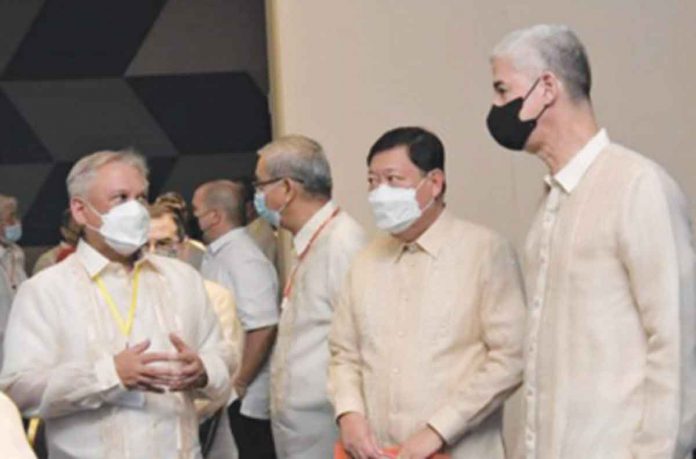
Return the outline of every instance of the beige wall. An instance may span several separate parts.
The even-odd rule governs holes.
[[[674,175],[694,202],[696,195],[696,55],[692,48],[696,42],[696,0],[605,0],[565,1],[554,0],[500,1],[454,0],[268,0],[274,133],[302,133],[319,139],[327,150],[334,170],[336,200],[366,225],[372,225],[366,201],[365,158],[367,150],[380,134],[396,125],[413,124],[426,126],[441,136],[447,148],[448,201],[457,214],[491,226],[520,243],[542,189],[540,179],[545,169],[536,158],[503,150],[490,141],[484,123],[491,97],[487,56],[493,45],[509,30],[541,22],[563,22],[575,28],[588,48],[595,78],[593,96],[598,117],[613,138],[656,159]]]

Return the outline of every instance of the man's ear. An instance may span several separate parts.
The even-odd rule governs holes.
[[[541,74],[539,83],[542,88],[542,96],[544,100],[544,104],[547,106],[553,105],[558,98],[563,88],[563,83],[557,75],[552,72],[547,70]]]
[[[300,188],[301,184],[290,179],[283,179],[283,185],[285,188],[288,202],[294,198],[300,192]]]
[[[440,169],[435,169],[429,172],[429,179],[432,184],[432,193],[433,198],[442,196],[444,192],[446,179],[444,171]]]
[[[86,212],[88,212],[87,206],[83,200],[79,198],[74,197],[70,199],[70,208],[72,216],[76,223],[82,227],[84,227],[87,223],[87,219]]]

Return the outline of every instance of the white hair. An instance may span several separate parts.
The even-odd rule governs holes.
[[[517,69],[535,78],[545,71],[551,71],[563,82],[570,96],[575,100],[589,99],[591,87],[591,71],[585,48],[576,35],[568,26],[560,25],[541,24],[527,28],[514,31],[503,38],[494,48],[491,58],[502,57],[510,57]]]
[[[116,162],[126,164],[132,166],[142,175],[146,182],[149,171],[144,158],[138,153],[131,149],[114,151],[102,151],[96,152],[82,158],[73,166],[68,175],[66,182],[69,196],[72,198],[78,196],[85,197],[94,178],[98,169],[107,164]]]
[[[299,135],[290,135],[279,138],[265,146],[257,153],[266,160],[266,171],[271,178],[281,178],[285,177],[292,178],[302,183],[304,191],[311,195],[327,198],[331,198],[332,190],[332,177],[329,163],[320,144],[312,139]]]
[[[18,204],[17,199],[12,196],[0,194],[0,222],[4,221],[8,214],[12,212],[17,210]]]

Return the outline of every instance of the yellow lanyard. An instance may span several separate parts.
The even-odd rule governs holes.
[[[127,319],[124,320],[119,311],[112,297],[108,291],[103,281],[99,275],[95,276],[95,281],[101,294],[108,306],[112,316],[122,334],[127,338],[130,336],[132,329],[137,303],[140,267],[142,265],[137,265],[134,272],[132,296]]]

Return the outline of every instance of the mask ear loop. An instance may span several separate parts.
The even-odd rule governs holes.
[[[541,79],[541,77],[538,77],[523,98],[523,100],[526,100],[531,94],[537,86]]]
[[[538,77],[535,81],[531,88],[528,91],[524,97],[523,100],[524,102],[527,99],[538,85],[542,77]],[[535,122],[537,122],[549,107],[549,104],[545,104],[543,108],[539,113],[534,119]]]
[[[90,202],[85,199],[81,199],[84,203],[86,207],[90,209],[96,216],[98,216],[101,222],[101,225],[103,225],[103,214],[102,214],[98,211],[94,207]],[[100,232],[100,228],[95,227],[90,224],[86,222],[85,222],[84,226],[98,233]]]
[[[426,211],[434,204],[437,197],[432,197],[429,201],[421,210],[422,213]],[[426,180],[430,174],[431,171],[428,171],[424,177],[422,178],[420,182],[415,189],[416,193],[419,190],[422,185]]]

